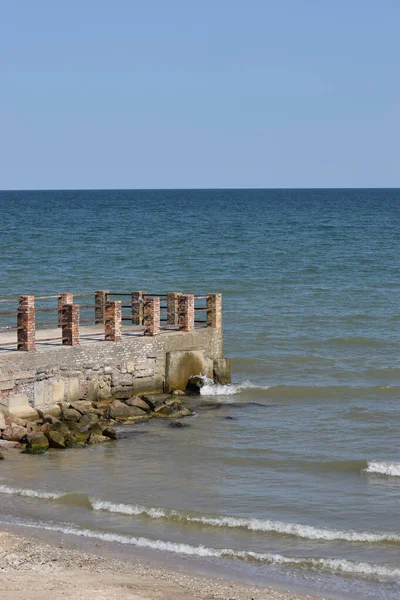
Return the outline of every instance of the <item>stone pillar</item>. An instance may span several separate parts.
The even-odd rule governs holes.
[[[79,319],[80,309],[79,305],[75,305],[71,303],[68,303],[63,305],[62,312],[62,345],[71,346],[79,345]]]
[[[194,330],[194,295],[190,294],[183,294],[179,296],[179,328],[181,331],[188,332]]]
[[[105,304],[105,341],[111,341],[115,342],[121,340],[121,320],[122,316],[121,301],[107,301]]]
[[[144,336],[154,336],[160,333],[160,297],[145,297],[144,302]]]
[[[99,290],[94,292],[95,300],[95,324],[104,324],[105,320],[105,303],[106,303],[109,291],[107,290]]]
[[[19,307],[17,313],[17,349],[20,351],[31,351],[35,350],[35,319],[34,296],[19,296]]]
[[[168,292],[167,297],[167,324],[172,325],[179,326],[179,296],[182,294],[178,292]]]
[[[146,291],[142,290],[140,291],[132,292],[131,296],[132,312],[132,324],[139,325],[143,325],[144,319],[144,298]]]
[[[223,328],[222,327],[222,294],[207,294],[207,326],[219,329]]]
[[[62,327],[63,321],[63,309],[64,305],[69,304],[73,304],[73,294],[71,293],[61,293],[58,297],[58,327]]]

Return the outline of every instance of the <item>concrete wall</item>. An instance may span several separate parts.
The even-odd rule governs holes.
[[[190,375],[203,374],[213,378],[213,368],[223,356],[222,330],[210,327],[189,332],[165,332],[153,337],[133,336],[118,342],[99,342],[78,346],[63,346],[32,352],[10,352],[0,356],[0,410],[27,403],[37,408],[48,407],[60,401],[87,398],[92,400],[112,397],[127,398],[137,393],[170,391],[184,387]]]

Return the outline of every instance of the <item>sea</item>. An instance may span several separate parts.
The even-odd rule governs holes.
[[[217,385],[207,379],[193,416],[186,420],[190,427],[172,430],[165,420],[120,428],[120,441],[80,450],[50,451],[40,457],[9,453],[0,464],[0,527],[13,526],[124,547],[124,552],[151,551],[159,557],[174,556],[190,564],[267,584],[274,582],[333,598],[400,599],[400,189],[202,190],[42,191],[0,192],[1,224],[0,254],[2,298],[23,294],[46,295],[67,291],[82,293],[102,289],[121,291],[223,293],[224,354],[232,359],[232,384]]]

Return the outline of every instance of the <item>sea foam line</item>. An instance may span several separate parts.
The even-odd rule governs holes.
[[[266,564],[282,564],[290,566],[302,566],[317,569],[326,569],[336,572],[342,572],[350,574],[396,578],[400,578],[400,569],[389,566],[349,561],[344,559],[320,558],[305,558],[290,557],[278,554],[264,553],[226,548],[219,549],[206,547],[202,545],[194,546],[188,544],[157,540],[141,537],[133,537],[117,534],[95,531],[68,526],[37,524],[24,524],[25,527],[48,530],[82,537],[98,539],[102,541],[133,545],[137,547],[145,548],[192,556],[226,558],[233,558],[250,561],[252,560]]]
[[[49,499],[59,499],[66,494],[59,492],[47,492],[40,490],[34,490],[18,488],[14,488],[6,485],[0,485],[0,493],[23,496],[24,497],[38,498]]]
[[[389,533],[379,533],[333,530],[298,524],[285,523],[280,521],[228,516],[208,516],[204,515],[198,516],[183,513],[172,509],[152,508],[136,505],[119,504],[95,499],[91,499],[91,504],[94,510],[101,510],[125,515],[138,516],[147,516],[153,519],[164,519],[219,527],[242,528],[252,531],[275,533],[294,536],[298,538],[330,541],[337,540],[352,542],[365,542],[374,543],[385,542],[400,543],[400,535]]]
[[[368,461],[367,469],[364,469],[364,472],[369,473],[374,473],[391,476],[400,477],[400,463],[391,462],[387,461]]]

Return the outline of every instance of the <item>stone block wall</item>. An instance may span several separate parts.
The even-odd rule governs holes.
[[[184,379],[196,374],[213,375],[213,366],[223,359],[223,348],[222,331],[215,328],[204,328],[183,333],[176,331],[164,332],[159,335],[145,337],[139,336],[112,343],[101,341],[86,345],[64,346],[33,352],[15,352],[0,356],[0,409],[6,410],[8,406],[18,399],[25,398],[26,403],[37,408],[49,407],[59,401],[86,398],[92,400],[114,397],[119,398],[127,398],[138,393],[171,391],[185,385]]]

